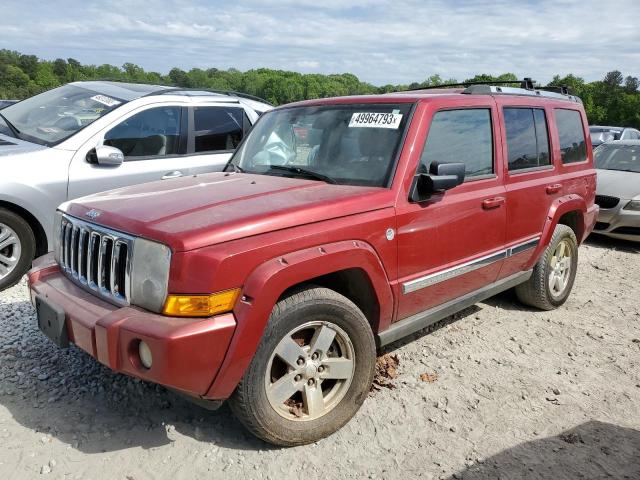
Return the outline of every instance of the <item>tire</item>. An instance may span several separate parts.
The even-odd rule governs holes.
[[[17,284],[30,267],[35,255],[36,245],[34,233],[28,223],[20,216],[8,210],[0,208],[0,248],[0,282],[0,291],[4,290]]]
[[[271,314],[261,342],[251,363],[229,401],[232,411],[250,432],[267,442],[280,446],[292,446],[312,443],[330,435],[347,423],[356,413],[367,397],[374,375],[376,351],[373,333],[365,316],[349,299],[328,288],[310,287],[293,293],[276,304]]]
[[[519,285],[515,289],[517,296],[522,303],[544,310],[552,310],[564,304],[568,297],[574,284],[578,260],[578,247],[575,234],[571,228],[562,224],[557,224],[550,242],[541,258],[534,267],[532,275],[528,281]],[[562,262],[563,266],[559,264],[558,259]],[[564,248],[563,253],[559,250]]]

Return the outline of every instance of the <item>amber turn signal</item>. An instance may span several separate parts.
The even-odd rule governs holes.
[[[206,317],[221,313],[224,313],[232,310],[240,293],[240,288],[215,293],[210,295],[168,295],[162,314],[169,316],[186,317]]]

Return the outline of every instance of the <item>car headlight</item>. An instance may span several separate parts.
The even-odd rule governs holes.
[[[624,210],[639,211],[640,211],[640,200],[632,200],[626,204],[623,208]]]
[[[165,245],[137,237],[134,242],[133,255],[131,271],[131,303],[145,309],[158,313],[162,312],[167,295],[171,256],[171,250]]]
[[[60,247],[61,235],[62,221],[63,215],[61,211],[56,211],[54,218],[53,241],[54,258],[57,263],[60,264]]]

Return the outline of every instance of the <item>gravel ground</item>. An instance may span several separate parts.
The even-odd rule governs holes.
[[[39,333],[24,282],[0,295],[0,478],[115,479],[273,478],[443,478],[490,479],[546,478],[551,479],[640,478],[640,246],[597,238],[581,248],[579,271],[572,296],[562,309],[551,312],[532,311],[518,304],[510,291],[461,313],[428,335],[423,332],[387,350],[399,360],[392,387],[373,392],[357,416],[340,432],[313,445],[289,449],[275,449],[246,434],[226,407],[212,413],[192,406],[161,387],[111,373],[75,347],[61,351]]]

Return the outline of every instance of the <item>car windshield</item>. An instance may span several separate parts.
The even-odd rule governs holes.
[[[125,102],[124,100],[93,90],[74,85],[66,85],[48,91],[2,109],[0,113],[4,119],[0,118],[0,133],[13,136],[17,136],[21,139],[48,146],[54,145],[68,138],[76,132]]]
[[[412,104],[361,104],[295,107],[269,112],[263,116],[237,151],[231,161],[234,169],[250,173],[285,176],[297,176],[340,184],[383,187],[387,186],[392,176],[403,133],[406,128]]]
[[[599,147],[594,151],[594,156],[596,168],[610,170],[628,171],[640,173],[640,142],[639,144],[629,145],[606,144]]]

